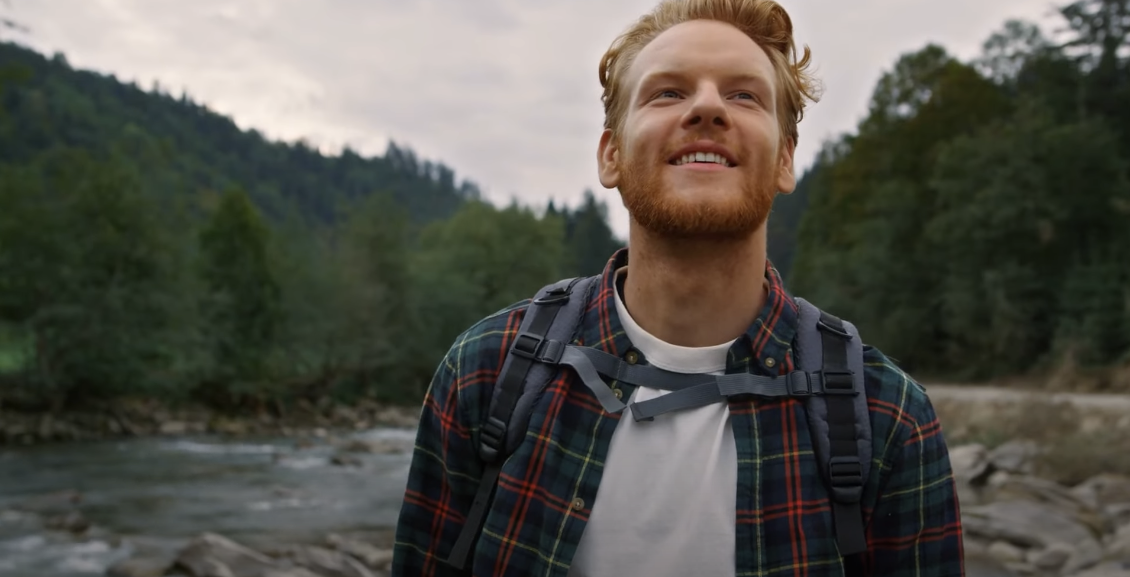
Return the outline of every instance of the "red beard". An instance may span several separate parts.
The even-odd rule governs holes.
[[[711,198],[697,202],[674,193],[661,177],[660,170],[643,158],[620,164],[621,181],[618,187],[625,205],[631,216],[641,227],[656,235],[673,238],[736,239],[749,237],[767,220],[776,193],[774,164],[771,159],[757,167],[751,159],[731,169],[743,171],[742,187],[738,194],[732,194],[723,199]]]

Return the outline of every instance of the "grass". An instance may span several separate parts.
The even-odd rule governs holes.
[[[1130,416],[1118,410],[1082,409],[1065,401],[1055,402],[1038,398],[1032,398],[1024,401],[977,403],[949,399],[936,401],[935,405],[947,442],[951,447],[969,443],[980,443],[990,450],[1010,440],[1032,440],[1040,446],[1041,452],[1035,463],[1037,475],[1067,485],[1074,485],[1099,474],[1130,474]]]

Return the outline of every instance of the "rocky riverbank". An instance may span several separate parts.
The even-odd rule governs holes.
[[[107,565],[104,574],[111,577],[382,577],[388,575],[392,557],[392,531],[327,534],[320,542],[294,543],[274,543],[270,537],[248,538],[243,542],[213,533],[203,533],[189,540],[159,539],[142,536],[114,535],[89,523],[75,507],[67,511],[56,511],[46,514],[23,510],[0,511],[0,534],[17,530],[24,532],[25,547],[70,547],[72,566],[82,570],[86,564]],[[69,503],[69,495],[50,496],[62,504]],[[1,560],[0,573],[4,573]]]
[[[1010,441],[990,450],[979,444],[960,445],[950,450],[961,501],[967,557],[991,559],[1015,575],[1029,576],[1130,577],[1130,477],[1113,474],[1100,474],[1073,486],[1066,486],[1034,475],[1035,462],[1043,448],[1029,441]]]
[[[385,405],[366,399],[349,406],[342,405],[302,403],[288,411],[264,411],[257,414],[235,416],[222,414],[199,407],[172,408],[151,400],[145,400],[117,403],[111,407],[50,413],[28,413],[6,409],[0,410],[0,446],[19,446],[62,441],[91,441],[130,437],[217,434],[230,437],[274,435],[287,437],[322,436],[336,432],[361,431],[377,427],[415,427],[420,408]]]

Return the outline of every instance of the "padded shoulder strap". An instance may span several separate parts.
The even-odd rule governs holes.
[[[798,362],[801,370],[818,374],[825,383],[825,395],[808,397],[807,412],[817,459],[833,500],[836,532],[841,554],[845,556],[863,552],[866,547],[859,500],[869,475],[872,455],[870,418],[864,384],[862,341],[855,326],[829,314],[798,297],[799,323],[796,341]]]
[[[486,420],[481,426],[479,453],[484,465],[484,472],[463,526],[449,555],[448,563],[459,569],[466,569],[490,505],[502,465],[524,439],[533,408],[557,369],[557,362],[538,362],[548,358],[560,357],[561,350],[548,350],[553,347],[562,347],[570,342],[580,324],[589,299],[589,293],[599,276],[567,279],[541,288],[530,303],[500,370],[498,379],[494,386]]]
[[[499,391],[522,385],[510,413],[504,456],[512,454],[524,439],[531,415],[546,386],[553,378],[558,370],[557,363],[535,362],[545,356],[552,356],[557,352],[547,350],[545,342],[570,344],[580,326],[590,298],[590,291],[601,275],[565,280],[543,288],[531,303],[509,354],[504,361],[491,403],[499,403]]]

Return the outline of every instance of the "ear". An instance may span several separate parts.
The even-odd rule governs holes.
[[[620,150],[611,129],[605,129],[601,135],[598,147],[598,173],[601,184],[608,189],[616,188],[620,182],[619,161]]]
[[[796,177],[794,171],[794,164],[793,160],[794,156],[795,142],[791,138],[784,141],[780,151],[777,172],[776,186],[780,194],[790,194],[796,189]]]

